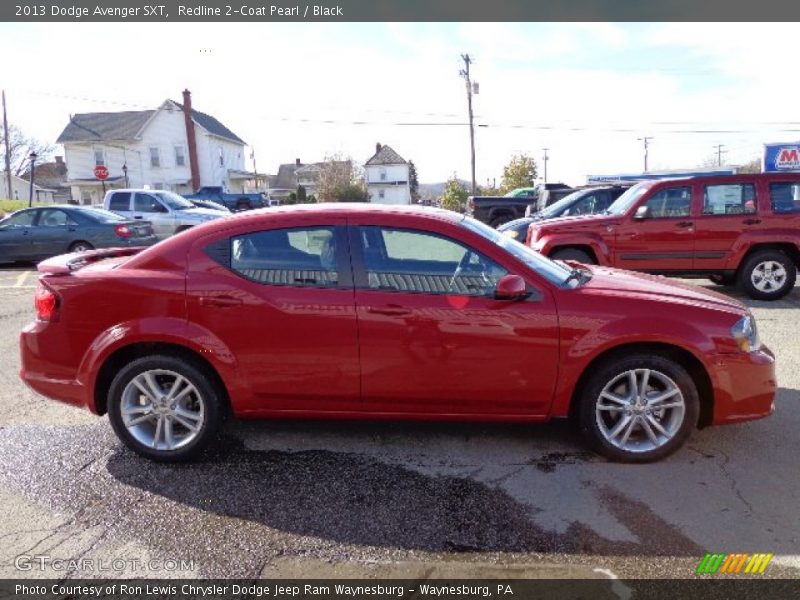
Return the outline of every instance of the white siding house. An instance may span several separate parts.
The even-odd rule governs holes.
[[[157,110],[108,113],[88,113],[74,115],[56,142],[63,144],[73,199],[88,204],[102,201],[103,189],[119,187],[166,189],[180,193],[190,193],[202,186],[222,186],[229,191],[245,191],[246,182],[255,176],[245,170],[245,142],[212,116],[192,109],[188,89],[184,94],[184,104],[167,99]],[[94,168],[101,164],[107,167],[110,175],[104,184],[95,177]],[[194,132],[195,144],[192,148],[187,130],[186,113],[190,115],[190,122]],[[193,178],[192,161],[196,162],[196,174]]]
[[[376,144],[376,153],[365,163],[365,175],[369,202],[385,204],[411,204],[411,197],[409,175],[409,163],[387,145]]]

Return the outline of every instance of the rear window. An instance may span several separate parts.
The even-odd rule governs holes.
[[[769,185],[772,210],[776,213],[785,213],[800,212],[800,182],[776,182]]]
[[[114,211],[129,211],[130,209],[131,192],[116,192],[110,197],[109,210]]]
[[[710,185],[706,186],[704,194],[703,215],[751,214],[756,212],[756,199],[755,188],[753,184],[728,184],[726,185]]]
[[[95,221],[104,223],[125,221],[128,219],[108,210],[96,208],[80,208],[79,213],[88,217]]]

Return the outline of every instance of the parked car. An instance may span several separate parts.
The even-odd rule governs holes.
[[[205,208],[219,211],[225,213],[230,213],[231,211],[225,206],[216,202],[209,200],[193,199],[188,200],[196,207],[201,208]]]
[[[634,186],[617,199],[604,214],[578,218],[562,218],[536,223],[530,227],[528,242],[536,250],[555,259],[568,259],[654,273],[686,277],[709,277],[717,283],[728,284],[738,283],[750,297],[765,300],[781,298],[794,288],[800,256],[800,173],[774,173],[679,179],[643,182]]]
[[[188,200],[172,192],[160,190],[138,189],[115,189],[106,193],[103,204],[104,208],[128,218],[139,220],[147,220],[151,222],[156,235],[160,239],[164,239],[170,236],[210,220],[220,218],[226,215],[220,211],[196,207]]]
[[[41,207],[18,210],[0,221],[0,262],[34,261],[68,252],[80,252],[93,249],[126,246],[149,246],[157,241],[149,222],[131,220],[101,209],[70,205],[53,205]]]
[[[226,193],[223,188],[218,186],[206,186],[200,188],[197,192],[184,196],[189,200],[210,200],[220,204],[233,211],[239,211],[265,207],[269,205],[264,194],[260,193]]]
[[[602,186],[582,189],[572,192],[565,197],[541,211],[531,215],[505,223],[496,229],[501,232],[521,242],[526,240],[529,226],[535,222],[565,216],[580,216],[602,212],[608,208],[612,202],[628,188],[621,186]],[[563,192],[566,190],[555,190],[555,192]],[[549,194],[546,190],[543,194]]]
[[[519,188],[504,196],[472,196],[468,198],[468,214],[478,220],[496,227],[511,220],[525,216],[526,210],[529,205],[538,206],[539,198],[544,191],[571,190],[569,186],[562,183],[551,183],[545,184],[541,183],[532,188]]]
[[[41,263],[35,320],[21,331],[21,378],[38,393],[109,416],[116,434],[133,450],[154,460],[181,460],[195,456],[214,440],[225,413],[248,418],[350,418],[540,422],[574,415],[591,445],[613,460],[644,462],[663,458],[682,445],[695,427],[757,419],[771,414],[776,386],[773,354],[759,342],[754,318],[740,302],[720,294],[642,274],[554,262],[473,219],[435,208],[339,204],[281,208],[208,223],[145,250],[94,251],[79,261],[67,254]]]

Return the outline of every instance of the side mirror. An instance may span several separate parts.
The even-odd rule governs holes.
[[[650,210],[648,206],[644,205],[639,207],[638,207],[636,211],[633,216],[633,219],[637,220],[641,220],[646,219],[650,217]]]
[[[519,300],[528,296],[527,287],[523,278],[518,275],[509,274],[504,276],[497,282],[494,297],[498,300]]]

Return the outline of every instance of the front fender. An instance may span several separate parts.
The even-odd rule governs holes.
[[[572,235],[568,234],[550,235],[545,234],[534,243],[532,247],[545,256],[550,256],[552,252],[559,248],[573,246],[589,246],[593,251],[600,265],[607,266],[611,266],[610,258],[611,254],[610,250],[606,242],[598,236],[589,236],[585,234],[576,234]]]
[[[235,357],[226,344],[210,331],[182,319],[163,317],[155,317],[119,323],[101,332],[94,340],[81,361],[76,379],[87,389],[87,407],[93,412],[98,414],[95,392],[98,374],[109,357],[117,351],[131,345],[145,343],[160,343],[171,344],[183,347],[203,357],[216,369],[228,391],[231,401],[231,405],[235,407],[234,398],[250,398],[251,392],[244,378],[237,374],[238,365]]]

